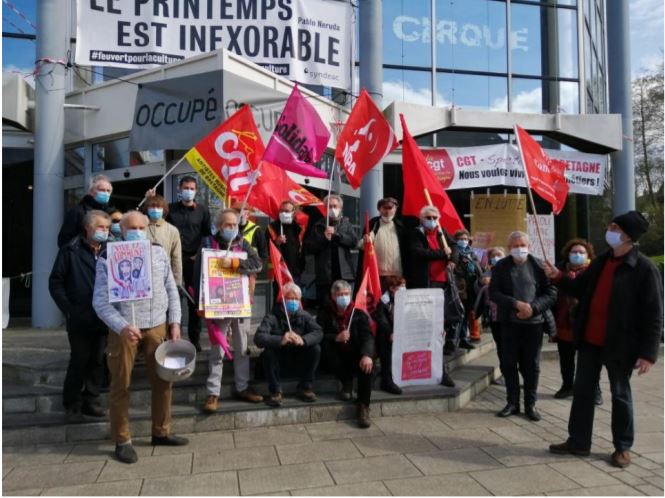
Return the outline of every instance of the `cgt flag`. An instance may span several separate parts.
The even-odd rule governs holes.
[[[245,105],[188,151],[185,157],[189,163],[198,173],[212,191],[226,204],[228,198],[245,194],[252,182],[253,172],[258,166],[265,149],[255,123],[250,107]]]
[[[440,224],[447,232],[451,234],[460,229],[465,228],[448,196],[432,170],[428,166],[426,159],[409,132],[403,115],[400,114],[403,132],[402,150],[403,168],[404,197],[403,214],[418,217],[422,207],[429,204],[425,191],[429,192],[432,202],[439,210],[441,215]]]
[[[304,98],[296,85],[288,99],[265,151],[263,159],[286,170],[306,176],[311,176],[321,178],[327,178],[327,173],[315,167],[314,164],[318,162],[325,151],[329,139],[330,133],[311,103]]]
[[[563,161],[551,159],[534,139],[521,127],[515,124],[515,132],[522,161],[526,173],[527,185],[534,190],[544,199],[551,204],[554,214],[559,214],[565,205],[569,189],[564,173],[567,164]]]
[[[351,186],[356,189],[360,186],[363,176],[392,151],[397,147],[398,142],[391,127],[368,93],[363,89],[338,139],[335,157],[344,170]]]

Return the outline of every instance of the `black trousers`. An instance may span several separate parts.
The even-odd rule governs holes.
[[[572,388],[574,383],[575,367],[575,357],[576,353],[573,341],[557,341],[557,347],[559,356],[560,370],[562,379],[562,383],[564,387]]]
[[[583,344],[578,351],[577,364],[577,371],[575,377],[573,400],[569,420],[568,429],[571,442],[577,449],[590,449],[592,440],[592,434],[595,409],[594,397],[603,364],[602,348],[588,344]],[[618,364],[605,364],[607,371],[610,385],[612,406],[611,419],[611,426],[614,448],[620,451],[626,451],[632,447],[634,439],[634,428],[632,398],[630,379],[632,372],[632,365],[622,365]]]
[[[200,319],[197,313],[198,311],[198,303],[194,304],[188,299],[186,299],[188,310],[188,324],[187,331],[190,342],[194,343],[198,343],[200,339],[201,326]],[[183,278],[185,288],[189,293],[189,287],[193,287],[195,295],[197,291],[196,287],[200,284],[197,282],[193,282],[194,276],[194,261],[188,256],[184,255],[182,256]]]
[[[360,352],[355,350],[347,344],[342,345],[336,342],[326,344],[325,353],[328,367],[342,383],[343,385],[347,385],[353,382],[354,377],[357,377],[358,389],[358,401],[368,406],[370,402],[373,376],[373,371],[368,374],[361,371],[359,365],[362,356]]]
[[[74,409],[79,408],[84,404],[90,404],[95,402],[99,396],[104,377],[104,356],[107,340],[108,329],[103,329],[68,331],[68,336],[71,353],[63,388],[63,406],[67,409]]]
[[[534,406],[537,398],[537,389],[540,370],[539,363],[542,344],[542,324],[535,324],[503,323],[501,327],[502,357],[504,366],[504,375],[507,393],[507,402],[519,407],[520,396],[519,385],[519,374],[521,374],[524,382],[524,407]]]
[[[503,360],[503,346],[501,334],[501,326],[499,322],[490,322],[490,328],[494,342],[495,342],[497,355],[499,360],[499,366],[501,374],[505,377],[504,365]]]
[[[392,342],[390,339],[390,333],[383,333],[380,329],[377,333],[376,340],[377,349],[381,365],[381,378],[382,384],[393,382],[392,371]]]
[[[269,392],[274,393],[281,392],[280,373],[282,369],[289,369],[294,371],[298,377],[299,381],[298,387],[304,389],[312,389],[314,377],[314,373],[319,364],[321,352],[320,345],[317,344],[312,346],[294,346],[290,345],[276,348],[267,348],[263,350],[261,357],[265,374],[269,384]]]

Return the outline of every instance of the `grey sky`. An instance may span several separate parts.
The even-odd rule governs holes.
[[[664,0],[630,0],[631,42],[631,63],[633,76],[640,73],[645,69],[653,69],[658,63],[663,61],[664,17]],[[607,0],[611,1],[622,1],[620,0]]]

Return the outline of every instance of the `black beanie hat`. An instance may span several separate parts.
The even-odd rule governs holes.
[[[630,238],[632,241],[637,242],[642,235],[648,231],[649,223],[640,212],[632,210],[616,217],[611,221],[618,225]]]

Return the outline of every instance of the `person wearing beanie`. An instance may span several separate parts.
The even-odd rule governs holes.
[[[594,413],[594,393],[603,365],[607,371],[610,384],[612,407],[612,433],[615,450],[611,457],[612,466],[624,468],[630,464],[630,452],[634,439],[633,411],[630,378],[634,369],[640,375],[648,372],[657,359],[663,324],[663,289],[660,273],[654,264],[640,252],[636,242],[648,230],[649,222],[638,211],[630,211],[614,218],[608,225],[605,238],[610,249],[593,260],[586,271],[575,279],[570,279],[552,265],[546,262],[546,272],[562,291],[580,300],[574,326],[574,340],[578,353],[567,441],[549,446],[552,453],[588,456],[590,452]]]

